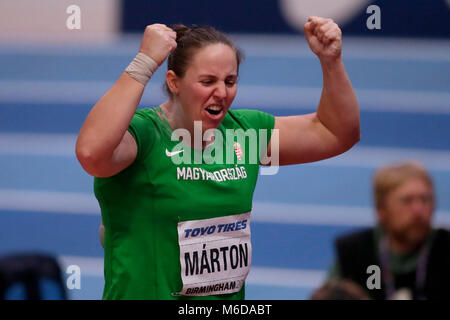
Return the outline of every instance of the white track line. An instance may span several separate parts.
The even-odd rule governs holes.
[[[5,103],[29,103],[34,104],[38,107],[45,103],[58,104],[78,104],[89,104],[94,105],[105,93],[113,85],[113,81],[38,81],[16,80],[10,81],[0,80],[0,102]],[[355,89],[361,111],[403,112],[437,114],[450,114],[450,93],[438,91],[362,89]],[[301,110],[314,108],[320,100],[321,88],[310,88],[294,86],[288,86],[240,85],[234,106],[249,108],[269,108],[274,109],[281,108],[286,109]],[[141,100],[141,105],[148,106],[158,105],[167,99],[161,88],[161,84],[153,79],[145,91]]]
[[[352,58],[372,60],[399,60],[404,61],[405,59],[421,61],[449,61],[450,41],[446,39],[378,37],[361,37],[344,35],[343,42],[343,51],[344,59]],[[142,37],[142,33],[131,33],[111,36],[105,38],[105,34],[100,40],[93,43],[92,39],[99,40],[95,35],[83,43],[71,43],[59,41],[55,43],[39,43],[30,39],[15,39],[11,42],[11,37],[0,37],[0,54],[36,54],[54,56],[100,56],[104,57],[113,56],[123,56],[132,59],[139,48]],[[285,35],[261,34],[230,34],[230,38],[235,41],[236,45],[244,51],[246,57],[297,58],[314,57],[305,39],[303,34]]]
[[[341,206],[325,205],[313,205],[293,204],[253,201],[252,221],[257,222],[292,224],[325,225],[356,226],[364,227],[367,226],[373,226],[375,222],[375,215],[373,209],[369,207]],[[100,215],[100,209],[97,201],[94,195],[89,193],[81,193],[49,191],[18,190],[4,189],[0,189],[0,210],[24,211],[37,212],[45,212],[63,214],[85,214]],[[450,227],[450,212],[439,210],[435,214],[435,226]]]
[[[429,170],[450,171],[450,151],[445,151],[405,148],[369,147],[357,145],[345,153],[333,158],[313,163],[306,165],[332,166],[347,167],[370,168],[375,168],[388,163],[410,160],[421,161]],[[34,133],[30,134],[20,133],[0,133],[0,155],[34,156],[35,155],[48,156],[75,157],[75,146],[77,134],[44,134]]]
[[[326,277],[327,273],[326,271],[314,270],[290,269],[261,267],[253,266],[252,267],[246,282],[249,284],[270,286],[293,287],[300,287],[315,288],[322,284]],[[83,275],[103,277],[103,258],[97,258],[78,256],[59,256],[58,259],[64,270],[71,265],[75,265],[79,267],[81,272],[81,278]]]

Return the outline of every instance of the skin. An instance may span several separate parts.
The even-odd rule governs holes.
[[[419,246],[423,244],[431,229],[431,224],[432,214],[434,210],[434,197],[432,187],[425,181],[420,178],[411,178],[405,182],[388,194],[382,207],[377,211],[379,222],[386,231],[390,248],[393,252],[400,253],[408,253],[416,250]]]
[[[318,17],[310,17],[304,27],[305,37],[311,49],[319,59],[322,68],[323,78],[323,88],[319,104],[316,112],[311,114],[285,117],[275,117],[275,129],[279,129],[279,146],[273,146],[271,141],[268,149],[270,154],[272,148],[278,149],[280,165],[296,164],[317,161],[341,154],[351,148],[360,138],[360,125],[358,104],[355,93],[345,70],[341,54],[342,48],[341,30],[332,20]]]
[[[311,49],[318,57],[322,67],[323,77],[323,90],[317,111],[312,114],[275,118],[275,129],[279,130],[279,143],[270,141],[268,154],[276,150],[279,155],[279,165],[294,164],[316,161],[331,157],[344,152],[353,146],[360,138],[359,110],[355,94],[344,67],[341,54],[342,42],[340,29],[332,20],[318,17],[310,17],[304,28],[306,39]],[[127,129],[142,96],[144,86],[124,72],[116,83],[97,103],[91,111],[81,129],[77,140],[76,153],[81,165],[89,174],[99,177],[108,177],[116,174],[130,165],[137,156],[137,144]],[[221,103],[227,111],[233,100],[237,89],[228,87],[229,77],[235,76],[237,62],[231,59],[232,50],[223,45],[211,45],[196,51],[184,77],[179,78],[169,70],[165,78],[174,97],[162,105],[173,129],[184,127],[192,132],[193,120],[204,120],[203,129],[217,127],[221,120],[214,121],[205,117],[203,108],[209,103]],[[161,65],[171,51],[176,48],[176,33],[165,25],[157,24],[146,27],[140,50]],[[213,78],[214,84],[208,87],[197,81],[202,74]],[[208,59],[208,65],[202,61],[199,57]]]
[[[192,58],[184,76],[180,78],[170,69],[166,75],[166,81],[172,93],[173,97],[161,105],[173,129],[183,128],[189,130],[193,135],[193,127],[194,121],[202,121],[202,130],[214,129],[219,126],[229,109],[237,93],[237,80],[238,74],[236,56],[233,49],[226,45],[218,43],[209,45],[199,50]],[[211,116],[206,110],[207,106],[216,105],[223,107],[221,113],[216,116]]]
[[[317,111],[310,114],[275,118],[275,128],[279,133],[279,141],[269,141],[268,156],[274,152],[278,153],[279,162],[271,165],[281,165],[296,164],[321,160],[340,154],[351,148],[360,138],[360,127],[358,103],[353,89],[344,67],[341,54],[342,48],[341,30],[332,20],[319,17],[310,17],[304,27],[305,37],[312,51],[319,58],[323,75],[323,88]],[[203,130],[217,128],[231,105],[237,90],[234,80],[237,76],[237,62],[231,48],[217,44],[207,46],[195,52],[184,76],[180,78],[170,71],[166,75],[167,84],[173,95],[162,106],[173,129],[182,128],[189,130],[193,136],[193,121],[202,120]],[[127,129],[141,99],[145,86],[124,72],[112,87],[95,105],[86,119],[79,133],[76,145],[76,154],[80,163],[87,173],[97,177],[110,177],[120,172],[133,163],[137,155],[137,143]],[[150,57],[160,66],[176,47],[176,33],[165,25],[155,24],[146,27],[139,51]],[[224,110],[216,120],[206,115],[204,108],[210,104],[220,104]]]
[[[88,115],[78,135],[76,146],[76,155],[81,165],[88,174],[98,177],[110,177],[120,172],[133,163],[137,154],[137,146],[135,140],[127,130],[143,94],[145,86],[124,72],[115,83],[95,105]],[[171,52],[176,48],[176,33],[163,24],[154,24],[146,27],[139,52],[146,54],[150,57],[160,66]]]

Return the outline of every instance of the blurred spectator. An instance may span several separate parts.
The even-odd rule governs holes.
[[[332,280],[328,281],[322,286],[313,293],[310,300],[371,300],[369,295],[361,286],[350,280],[346,279],[339,280]]]
[[[0,300],[66,300],[67,296],[62,271],[56,258],[49,254],[26,253],[24,254],[16,254],[5,256],[0,259]]]
[[[374,200],[379,224],[373,228],[338,237],[335,242],[337,260],[330,271],[329,279],[350,279],[364,288],[373,299],[450,299],[450,232],[443,229],[434,229],[431,225],[432,215],[435,208],[435,196],[433,182],[425,168],[419,163],[408,162],[384,167],[378,170],[374,175],[373,184]],[[379,285],[374,288],[369,282],[376,281],[379,276]]]

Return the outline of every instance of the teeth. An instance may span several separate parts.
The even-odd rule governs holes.
[[[213,105],[209,106],[207,108],[214,111],[219,111],[223,108],[221,106]]]

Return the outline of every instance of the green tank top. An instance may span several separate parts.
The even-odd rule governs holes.
[[[274,124],[274,116],[255,110],[229,110],[218,129],[223,138],[218,135],[213,143],[202,151],[193,150],[179,141],[171,141],[172,130],[161,107],[138,109],[128,129],[136,140],[138,151],[135,161],[126,169],[111,178],[94,178],[94,192],[99,203],[105,228],[104,249],[104,269],[105,283],[103,299],[245,299],[245,278],[251,263],[250,220],[253,193],[257,180],[261,152],[266,149]],[[248,129],[265,129],[264,135],[256,134],[257,146],[250,144],[251,134],[244,135]],[[232,128],[235,134],[234,139],[225,139]]]

